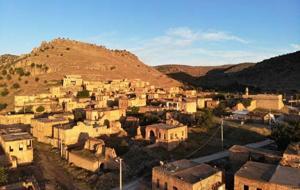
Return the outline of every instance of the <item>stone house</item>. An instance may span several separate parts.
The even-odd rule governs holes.
[[[67,151],[66,159],[67,159],[69,163],[73,164],[78,167],[94,172],[108,168],[110,164],[117,156],[115,150],[112,148],[106,147],[104,141],[99,139],[93,138],[89,138],[85,141],[84,148],[82,149],[72,149]]]
[[[82,122],[72,123],[61,124],[55,125],[53,127],[53,135],[51,138],[51,142],[52,146],[53,146],[60,149],[60,150],[64,151],[67,146],[74,144],[79,143],[86,139],[90,137],[97,137],[103,135],[108,135],[120,133],[123,133],[124,131],[121,127],[121,126],[120,122],[116,121],[111,123],[113,124],[110,126],[95,124],[90,124]],[[66,152],[62,152],[63,155]]]
[[[195,90],[185,90],[184,92],[183,90],[183,94],[185,97],[192,98],[193,98],[197,96],[197,91]]]
[[[120,97],[118,101],[119,107],[119,108],[126,109],[129,107],[139,107],[146,106],[146,99],[145,97],[141,97],[137,96],[138,97],[129,98],[125,96],[121,97]]]
[[[249,93],[247,89],[246,88],[246,92],[242,97],[246,99],[251,98],[251,99],[256,101],[256,108],[259,108],[269,110],[281,110],[284,106],[282,95],[270,94],[263,94],[249,95]]]
[[[152,168],[152,190],[191,190],[206,189],[225,190],[225,184],[224,179],[223,172],[215,168],[214,168],[207,164],[201,164],[188,160],[184,159],[180,160]]]
[[[113,121],[119,121],[122,117],[126,117],[126,112],[124,109],[116,108],[98,108],[96,109],[87,109],[85,110],[86,114],[86,118],[87,122],[92,123],[96,123],[102,125],[108,124]]]
[[[209,100],[206,100],[205,105],[206,108],[214,109],[215,108],[220,104],[220,101],[216,100],[211,100],[213,99]]]
[[[42,142],[47,144],[51,144],[51,138],[53,135],[53,127],[54,125],[63,124],[69,123],[69,119],[62,117],[58,118],[51,117],[47,118],[42,118],[32,119],[31,122],[31,132],[33,136],[38,140],[36,141]]]
[[[63,79],[63,87],[81,86],[83,84],[83,80],[80,75],[65,75]]]
[[[27,132],[21,132],[23,131],[17,128],[8,128],[6,129],[1,129],[0,134],[0,141],[1,147],[8,160],[11,165],[12,168],[16,168],[18,165],[27,164],[31,163],[33,160],[33,150],[32,141],[33,139],[31,135]]]
[[[229,150],[229,158],[230,162],[233,167],[238,167],[238,168],[244,164],[249,160],[262,162],[272,164],[278,164],[280,161],[282,157],[281,153],[277,151],[275,151],[259,148],[253,148],[245,146],[239,145],[233,145]]]
[[[191,113],[196,113],[197,111],[197,104],[196,99],[192,99],[190,98],[188,99],[183,99],[182,103],[182,107],[181,109],[184,113],[193,114]]]
[[[31,119],[34,118],[34,114],[7,114],[5,115],[0,115],[0,124],[5,125],[22,124],[31,124]]]
[[[285,190],[300,189],[300,169],[296,168],[288,167],[277,165],[263,163],[257,162],[249,161],[243,165],[236,173],[234,177],[234,190]]]
[[[171,150],[175,148],[179,143],[185,141],[188,137],[188,132],[187,127],[186,125],[178,124],[170,124],[160,123],[158,124],[154,124],[146,126],[146,133],[145,138],[152,143],[157,143],[158,145],[163,147],[167,149],[167,150]]]

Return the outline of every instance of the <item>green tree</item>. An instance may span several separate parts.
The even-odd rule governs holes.
[[[296,122],[292,123],[288,123],[280,124],[275,125],[275,126],[272,131],[271,136],[276,142],[277,146],[278,144],[279,149],[283,149],[282,150],[286,148],[290,142],[296,142],[300,141],[300,122]]]
[[[196,125],[201,127],[205,127],[208,128],[212,127],[213,123],[213,115],[211,111],[207,109],[202,110],[204,111],[198,112],[196,113],[195,116]]]
[[[1,104],[3,103],[0,103],[0,111],[6,108],[7,106],[7,104],[5,103]]]
[[[45,108],[42,106],[40,106],[36,108],[36,112],[39,112],[40,113],[45,111]]]
[[[0,167],[0,184],[2,185],[6,183],[7,183],[8,177],[7,171],[4,167]]]
[[[242,99],[241,102],[242,103],[244,107],[249,107],[251,105],[251,101],[253,100],[250,99]]]
[[[89,92],[88,90],[81,90],[83,91],[79,91],[77,94],[77,98],[86,98],[90,97]]]
[[[134,114],[138,114],[139,112],[139,107],[134,106],[132,107],[131,108],[131,113]]]

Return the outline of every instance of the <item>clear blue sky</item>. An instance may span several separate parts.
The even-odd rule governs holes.
[[[138,55],[145,63],[150,65],[165,64],[213,65],[251,61],[258,61],[273,56],[300,50],[300,0],[294,0],[125,0],[89,0],[85,1],[69,0],[51,0],[47,1],[37,0],[0,0],[0,54],[8,53],[15,54],[27,53],[34,47],[38,46],[43,40],[47,41],[59,37],[64,37],[104,45],[109,48],[127,49]]]

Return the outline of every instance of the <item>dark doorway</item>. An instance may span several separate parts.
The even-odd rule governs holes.
[[[156,142],[156,139],[155,134],[151,129],[150,134],[150,143],[152,143],[152,144]]]

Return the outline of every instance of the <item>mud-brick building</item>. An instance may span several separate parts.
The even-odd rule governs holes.
[[[6,129],[1,129],[0,134],[0,142],[2,150],[3,155],[0,155],[0,157],[6,157],[12,168],[16,168],[18,165],[27,164],[31,163],[33,160],[33,150],[32,141],[33,139],[31,135],[27,132],[22,132],[20,129],[16,128],[8,128]]]
[[[183,159],[170,163],[155,167],[152,170],[152,190],[191,190],[208,189],[225,190],[225,186],[223,172],[207,164],[200,164],[189,160]]]
[[[8,114],[4,115],[0,115],[0,124],[5,125],[22,124],[29,124],[31,123],[31,119],[34,118],[34,114]]]
[[[119,98],[118,102],[119,108],[126,109],[129,107],[139,107],[146,106],[146,98],[144,97],[138,97],[140,96],[136,97],[130,98],[126,96],[123,96]]]
[[[245,146],[239,145],[233,145],[229,150],[229,159],[232,166],[239,168],[249,160],[262,162],[272,164],[277,164],[281,161],[282,156],[281,152],[266,149],[258,148],[253,148]]]
[[[251,99],[256,101],[256,108],[264,109],[269,110],[281,110],[284,106],[283,99],[282,95],[274,94],[260,94],[250,95],[249,92],[248,88],[246,88],[245,93],[242,97],[246,99],[250,98]]]
[[[63,79],[63,87],[67,87],[80,86],[83,84],[83,80],[80,75],[65,75]]]
[[[300,189],[300,169],[296,168],[288,167],[277,165],[263,163],[257,162],[249,161],[241,167],[239,171],[235,174],[234,181],[234,190],[289,190]]]
[[[49,144],[51,144],[51,140],[50,139],[53,135],[53,131],[54,131],[53,127],[54,125],[63,124],[69,123],[69,119],[68,119],[64,117],[54,118],[55,117],[51,117],[47,118],[42,118],[32,119],[31,124],[31,132],[33,136],[37,139],[37,141]]]
[[[86,122],[92,123],[96,123],[102,125],[109,123],[113,121],[119,121],[121,118],[126,116],[126,112],[124,109],[114,108],[99,108],[95,109],[87,109],[85,110],[86,114]]]
[[[121,126],[120,122],[116,121],[110,123],[110,126],[94,124],[90,124],[82,122],[72,123],[74,122],[63,124],[58,124],[53,126],[53,135],[51,138],[51,145],[62,150],[67,146],[70,145],[80,142],[83,140],[85,140],[89,137],[97,137],[103,135],[108,135],[120,133],[125,133]]]
[[[181,109],[184,113],[188,113],[191,114],[197,112],[197,103],[196,99],[190,98],[185,98],[184,100],[183,98],[182,105],[182,109]]]
[[[72,149],[67,152],[66,159],[67,159],[69,163],[73,164],[78,167],[94,172],[99,171],[97,170],[102,170],[109,167],[113,161],[117,156],[115,150],[112,148],[106,147],[104,141],[100,139],[92,138],[88,138],[85,143],[83,149]]]
[[[182,124],[170,124],[160,123],[158,124],[154,124],[146,126],[146,137],[145,135],[146,140],[148,140],[152,143],[157,143],[158,145],[163,147],[167,149],[167,150],[171,150],[175,148],[180,142],[185,141],[188,137],[188,133],[187,126]]]

